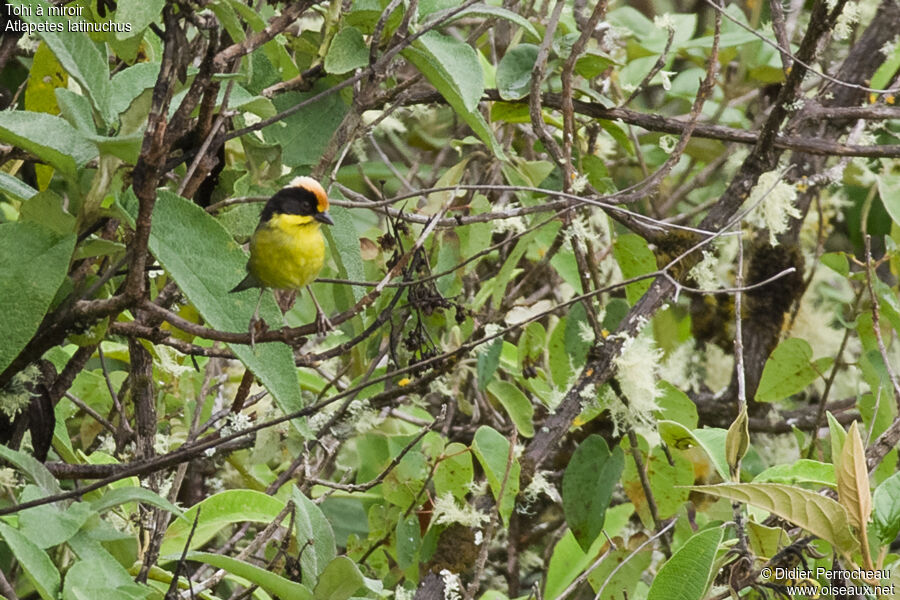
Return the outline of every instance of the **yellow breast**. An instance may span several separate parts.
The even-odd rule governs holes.
[[[289,214],[276,214],[268,222],[260,224],[250,241],[250,259],[248,265],[248,270],[258,282],[270,288],[299,290],[314,280],[323,266],[325,250],[324,237],[319,229],[320,224],[311,217]]]

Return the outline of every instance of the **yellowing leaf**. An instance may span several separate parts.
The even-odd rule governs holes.
[[[849,526],[849,517],[845,508],[835,501],[811,491],[782,484],[761,483],[757,484],[727,484],[691,486],[696,491],[753,505],[768,511],[797,525],[832,544],[838,550],[846,554],[853,552],[860,545]]]
[[[858,529],[862,529],[868,521],[872,508],[872,502],[864,447],[858,430],[857,423],[853,422],[849,430],[842,450],[840,463],[836,468],[836,476],[839,501],[847,510],[851,524]]]
[[[727,431],[726,440],[726,458],[732,478],[736,482],[740,480],[740,463],[749,448],[750,441],[748,427],[748,414],[745,406]]]
[[[60,87],[65,88],[68,82],[68,75],[55,57],[47,44],[41,43],[35,52],[25,91],[25,107],[28,111],[49,113],[56,115],[60,112],[55,94],[55,90]]]
[[[840,503],[846,508],[851,523],[857,530],[860,536],[863,565],[866,569],[874,569],[869,549],[868,534],[868,521],[872,511],[872,500],[864,445],[860,436],[857,424],[854,420],[849,430],[842,450],[840,462],[836,468],[837,489]]]

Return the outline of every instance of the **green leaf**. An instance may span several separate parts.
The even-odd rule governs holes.
[[[547,343],[547,335],[544,326],[540,323],[536,321],[528,324],[521,335],[519,341],[517,349],[520,369],[524,368],[526,361],[533,363],[541,363]]]
[[[314,600],[348,600],[364,583],[363,576],[354,562],[344,555],[336,558],[327,565],[321,574],[318,582],[314,589]]]
[[[333,74],[343,74],[367,65],[369,61],[369,50],[366,44],[361,31],[354,27],[344,27],[334,37],[326,55],[324,64],[326,72]]]
[[[397,562],[400,568],[404,570],[417,563],[419,549],[422,543],[420,524],[417,515],[413,514],[399,520],[398,521],[395,533]]]
[[[85,566],[80,567],[74,576],[71,572],[67,572],[63,591],[64,599],[93,600],[97,598],[112,600],[119,598],[144,598],[148,590],[143,586],[136,587],[132,577],[122,564],[106,548],[103,543],[125,537],[104,521],[99,521],[99,526],[95,525],[81,530],[66,543]],[[133,562],[135,554],[131,554],[129,560]]]
[[[515,505],[515,499],[519,491],[520,464],[514,455],[510,458],[510,443],[504,436],[489,426],[482,426],[476,431],[472,445],[472,450],[484,470],[494,497],[499,505],[499,512],[505,526],[508,526],[509,520]]]
[[[620,446],[616,446],[611,453],[605,440],[597,434],[592,434],[582,441],[574,453],[564,473],[562,486],[563,508],[566,520],[583,550],[587,551],[602,530],[612,494],[624,468],[624,455]]]
[[[228,0],[229,4],[251,27],[255,31],[260,31],[265,28],[266,24],[265,20],[250,6],[248,6],[239,0]]]
[[[505,100],[515,100],[525,97],[530,93],[531,81],[531,74],[535,64],[539,50],[538,46],[531,44],[521,44],[508,50],[501,59],[497,67],[496,82],[500,96]]]
[[[449,102],[452,97],[455,102],[459,102],[466,113],[476,109],[484,91],[483,72],[474,49],[469,45],[454,38],[434,31],[430,31],[416,40],[413,45],[421,54],[404,53]]]
[[[59,88],[55,90],[56,98],[62,115],[68,122],[80,132],[87,136],[96,133],[96,126],[93,119],[92,108],[89,101],[86,97],[64,88]]]
[[[849,276],[849,264],[847,256],[844,252],[831,252],[823,254],[820,258],[821,262],[828,267],[844,277]]]
[[[452,166],[446,169],[435,184],[434,187],[439,188],[453,188],[460,183],[466,172],[466,168],[469,162],[471,157],[465,157]],[[449,207],[456,196],[458,190],[451,189],[443,191],[435,192],[428,195],[427,202],[424,207],[420,209],[423,214],[432,215],[439,213],[442,208],[446,206]]]
[[[709,585],[717,550],[724,532],[723,527],[714,527],[695,534],[683,544],[660,569],[653,581],[647,596],[647,600],[700,600],[706,592]]]
[[[334,532],[329,522],[320,508],[295,487],[291,490],[291,495],[295,508],[295,529],[298,545],[311,544],[300,556],[300,563],[305,580],[312,585],[318,580],[318,576],[324,569],[337,555]]]
[[[634,277],[651,273],[657,270],[656,260],[645,239],[635,234],[626,234],[618,237],[613,246],[613,253],[625,279],[629,279]],[[626,286],[626,298],[632,306],[649,288],[652,282],[651,277]]]
[[[499,365],[503,344],[502,338],[497,338],[486,343],[486,349],[478,354],[476,367],[479,389],[484,390],[490,382]]]
[[[469,493],[469,485],[473,482],[474,471],[471,454],[466,446],[458,442],[453,442],[444,447],[443,457],[436,466],[433,478],[436,496],[442,496],[447,493],[451,493],[456,499],[461,500]]]
[[[681,449],[685,449],[698,445],[706,452],[721,477],[725,480],[729,479],[729,469],[725,454],[725,441],[727,434],[726,430],[718,428],[710,428],[689,430],[678,422],[662,420],[657,423],[660,436],[668,445]]]
[[[138,97],[146,90],[153,88],[160,72],[160,63],[145,62],[135,64],[120,71],[113,75],[110,84],[110,110],[115,115],[119,115],[127,110]]]
[[[359,236],[356,228],[354,216],[346,207],[333,206],[328,210],[335,224],[335,226],[323,228],[325,236],[328,242],[338,269],[338,276],[351,280],[362,281],[366,279],[365,269],[361,253]],[[356,303],[365,295],[366,289],[360,286],[333,286],[336,301],[339,310],[345,310],[351,307],[351,302]],[[342,297],[340,293],[344,291],[347,298],[343,303],[338,299]],[[345,288],[349,288],[349,293],[345,293]]]
[[[20,222],[31,222],[52,230],[58,234],[64,236],[75,232],[76,226],[76,219],[64,209],[65,200],[51,190],[46,190],[33,196],[21,205],[20,212]]]
[[[484,90],[483,70],[477,55],[472,47],[465,43],[432,30],[416,40],[412,45],[401,52],[426,78],[441,94],[456,112],[460,115],[484,143],[490,147],[498,158],[505,158],[503,151],[494,137],[493,133],[477,108]]]
[[[832,462],[837,467],[840,461],[843,447],[846,437],[846,432],[841,424],[837,420],[830,411],[826,411],[826,415],[829,427]]]
[[[533,420],[534,408],[531,402],[517,386],[507,381],[495,380],[487,386],[488,391],[500,402],[522,436],[530,439],[534,434],[534,425]]]
[[[885,209],[896,224],[900,225],[900,174],[886,172],[876,175],[876,178],[879,194]]]
[[[183,516],[184,511],[158,494],[146,488],[133,486],[108,490],[98,499],[91,502],[91,508],[96,512],[101,513],[113,507],[130,502],[137,502],[156,507],[169,512],[176,516]]]
[[[267,142],[280,144],[282,148],[282,159],[285,165],[292,167],[314,165],[319,161],[329,142],[342,121],[348,108],[340,94],[330,94],[282,120],[263,129],[262,133]],[[291,92],[277,95],[273,100],[276,109],[280,112],[301,103],[327,89],[329,82],[327,78],[319,81],[312,91],[303,93]]]
[[[367,503],[370,496],[355,495],[351,497],[339,497],[331,496],[322,501],[321,508],[323,513],[334,528],[334,535],[336,543],[342,546],[346,546],[351,536],[365,539],[369,532],[369,526],[366,513],[367,504],[364,504],[363,497]]]
[[[811,361],[813,354],[809,343],[802,339],[796,338],[789,338],[777,346],[766,362],[755,398],[757,402],[772,402],[784,399],[803,390],[821,374],[813,367]]]
[[[59,594],[61,578],[59,572],[46,552],[41,549],[16,529],[0,522],[0,535],[9,547],[28,579],[43,600],[57,600]]]
[[[775,465],[758,474],[754,479],[754,483],[768,482],[790,484],[811,484],[817,486],[823,486],[836,487],[836,482],[834,466],[830,464],[808,459],[801,459],[789,464]]]
[[[29,480],[40,488],[49,495],[54,494],[59,494],[62,490],[55,478],[40,461],[29,454],[8,448],[4,445],[0,445],[0,458],[7,462],[24,473]]]
[[[600,52],[588,52],[577,59],[575,67],[575,72],[586,79],[593,79],[601,75],[607,69],[611,66],[620,64],[607,54]]]
[[[753,521],[747,521],[747,536],[750,548],[755,553],[759,556],[768,559],[772,558],[780,550],[789,543],[787,532],[780,527],[769,527]]]
[[[201,562],[222,569],[230,573],[243,578],[258,586],[270,594],[285,598],[300,600],[312,600],[313,596],[308,587],[302,584],[293,582],[265,569],[231,557],[220,554],[193,551],[187,553],[186,560]],[[180,559],[180,553],[161,557],[161,560],[173,561]]]
[[[33,223],[12,222],[0,224],[0,257],[15,257],[15,260],[4,260],[0,265],[0,287],[4,292],[0,299],[0,330],[4,333],[0,345],[0,371],[4,370],[15,359],[37,330],[66,275],[76,239],[74,234],[62,235]],[[11,112],[0,112],[0,121]]]
[[[668,456],[659,445],[647,452],[641,447],[644,463],[648,477],[651,491],[656,504],[658,518],[665,519],[675,514],[683,508],[691,492],[686,488],[694,482],[693,467],[690,461],[679,452],[670,452]],[[634,506],[634,510],[646,526],[652,528],[654,524],[648,502],[633,455],[629,450],[625,455],[625,467],[622,477],[624,491]]]
[[[102,155],[110,155],[132,165],[137,163],[140,152],[143,136],[141,132],[128,135],[122,135],[111,137],[92,135],[87,138],[95,143],[100,151]]]
[[[873,495],[873,529],[882,545],[889,545],[900,533],[900,473],[895,473],[882,482],[876,489]]]
[[[563,536],[555,546],[547,567],[543,592],[545,598],[557,598],[588,565],[585,552],[581,550],[580,546],[570,530],[566,530]]]
[[[666,381],[659,381],[658,388],[662,394],[657,400],[657,403],[660,408],[657,413],[659,419],[674,421],[689,429],[696,428],[699,420],[696,404],[682,391]]]
[[[520,260],[537,237],[537,231],[532,231],[519,238],[514,247],[507,257],[494,279],[495,288],[491,298],[493,306],[499,308],[505,296],[506,289],[510,281],[514,275],[518,264]]]
[[[209,497],[195,505],[184,513],[184,518],[176,520],[168,527],[159,552],[164,555],[180,554],[186,544],[195,520],[197,525],[190,543],[189,550],[201,546],[229,524],[249,522],[270,524],[286,505],[283,501],[258,491],[243,489],[236,489],[222,492]],[[200,512],[199,519],[195,516]]]
[[[568,317],[563,317],[556,325],[550,334],[548,342],[549,354],[548,359],[551,378],[554,385],[558,390],[564,390],[568,388],[568,383],[574,372],[573,366],[569,357],[565,350],[565,342]]]
[[[567,587],[593,562],[593,558],[599,555],[601,550],[607,542],[606,537],[598,537],[595,543],[587,552],[583,551],[571,531],[567,529],[562,537],[553,549],[553,553],[546,569],[545,584],[543,598],[558,598]],[[603,569],[603,562],[599,567],[590,573],[592,575]],[[609,600],[609,593],[601,597],[605,600]],[[592,580],[592,585],[596,586]]]
[[[97,148],[63,118],[45,113],[37,113],[22,111],[1,111],[0,116],[0,141],[6,142],[25,150],[52,166],[68,177],[74,178],[77,169],[98,156]]]
[[[38,193],[38,191],[14,176],[4,172],[0,172],[0,190],[13,200],[25,201]]]
[[[415,450],[405,454],[395,468],[391,470],[385,478],[382,490],[383,497],[390,502],[399,506],[407,507],[417,500],[417,495],[422,481],[427,477],[428,469],[424,454],[419,450]],[[413,435],[405,436],[394,435],[387,438],[390,457],[397,457],[402,451],[404,446],[413,439]]]
[[[116,32],[117,39],[124,39],[132,37],[140,33],[160,17],[163,8],[165,4],[165,0],[118,0],[115,18],[115,23],[131,24],[131,30],[126,32]]]
[[[835,548],[845,554],[852,553],[859,545],[849,526],[849,516],[846,510],[835,501],[811,491],[787,485],[770,483],[753,483],[749,484],[727,484],[692,486],[692,490],[749,504],[761,508],[789,521],[832,544]]]
[[[210,326],[223,331],[246,332],[259,296],[258,290],[248,290],[233,294],[228,291],[244,277],[247,257],[222,226],[199,206],[166,190],[160,190],[154,210],[149,246],[154,255],[178,284],[180,288]],[[231,344],[231,349],[272,394],[278,407],[286,414],[298,411],[304,406],[297,380],[293,354],[290,347],[281,343],[256,344],[255,351],[246,345]],[[266,323],[278,327],[282,321],[282,315],[270,293],[265,293],[259,312]],[[305,421],[295,420],[291,423],[305,436]],[[136,213],[135,200],[131,200],[132,218]]]
[[[242,42],[246,37],[241,23],[234,9],[227,0],[218,0],[207,4],[208,8],[215,14],[218,20],[234,42]]]
[[[870,86],[875,89],[884,89],[892,81],[900,67],[900,46],[895,46],[891,55],[881,64],[872,77]],[[875,103],[875,98],[872,98],[871,102]]]
[[[583,304],[579,303],[571,307],[566,318],[564,340],[565,352],[573,368],[578,369],[584,366],[588,353],[593,345],[592,340],[594,335]],[[589,338],[585,339],[585,332],[589,332]]]
[[[19,531],[38,547],[45,549],[61,544],[67,541],[78,532],[88,519],[97,514],[85,503],[73,503],[64,508],[57,504],[43,505],[27,509],[19,513]],[[19,498],[19,502],[26,502],[44,497],[43,491],[32,485],[27,485]]]
[[[151,592],[151,588],[130,581],[113,583],[107,576],[108,572],[108,563],[99,563],[89,560],[80,560],[70,567],[66,573],[62,597],[63,600],[141,600],[147,597]]]
[[[634,593],[644,574],[650,567],[653,560],[653,548],[649,546],[638,552],[633,552],[629,547],[619,546],[617,550],[613,550],[589,576],[588,580],[593,589],[598,590],[605,584],[600,600],[626,600],[630,598],[641,597]],[[645,592],[647,587],[643,584]]]
[[[530,21],[517,13],[499,6],[494,6],[486,4],[476,4],[471,7],[455,13],[453,17],[445,21],[449,23],[468,16],[482,16],[502,18],[518,25],[524,29],[535,38],[540,38],[539,34]],[[450,1],[450,7],[456,8],[457,3],[453,0]]]

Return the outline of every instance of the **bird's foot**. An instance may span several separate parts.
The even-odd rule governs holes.
[[[333,330],[334,326],[327,317],[321,310],[317,310],[315,322],[316,326],[317,335],[321,337],[325,336],[328,332]]]
[[[249,322],[250,344],[251,349],[255,351],[255,344],[256,336],[264,333],[268,330],[268,326],[264,320],[254,316]]]

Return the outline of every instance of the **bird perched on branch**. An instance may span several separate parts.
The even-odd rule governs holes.
[[[261,214],[259,223],[250,240],[250,257],[247,264],[247,276],[230,291],[236,292],[252,288],[260,288],[260,295],[250,324],[251,346],[254,345],[255,326],[259,319],[259,311],[262,295],[266,288],[298,291],[306,287],[315,305],[317,331],[322,334],[332,327],[308,285],[316,278],[323,265],[325,253],[325,243],[320,228],[321,224],[334,225],[328,212],[329,202],[325,190],[316,180],[309,177],[298,177],[268,200]]]

